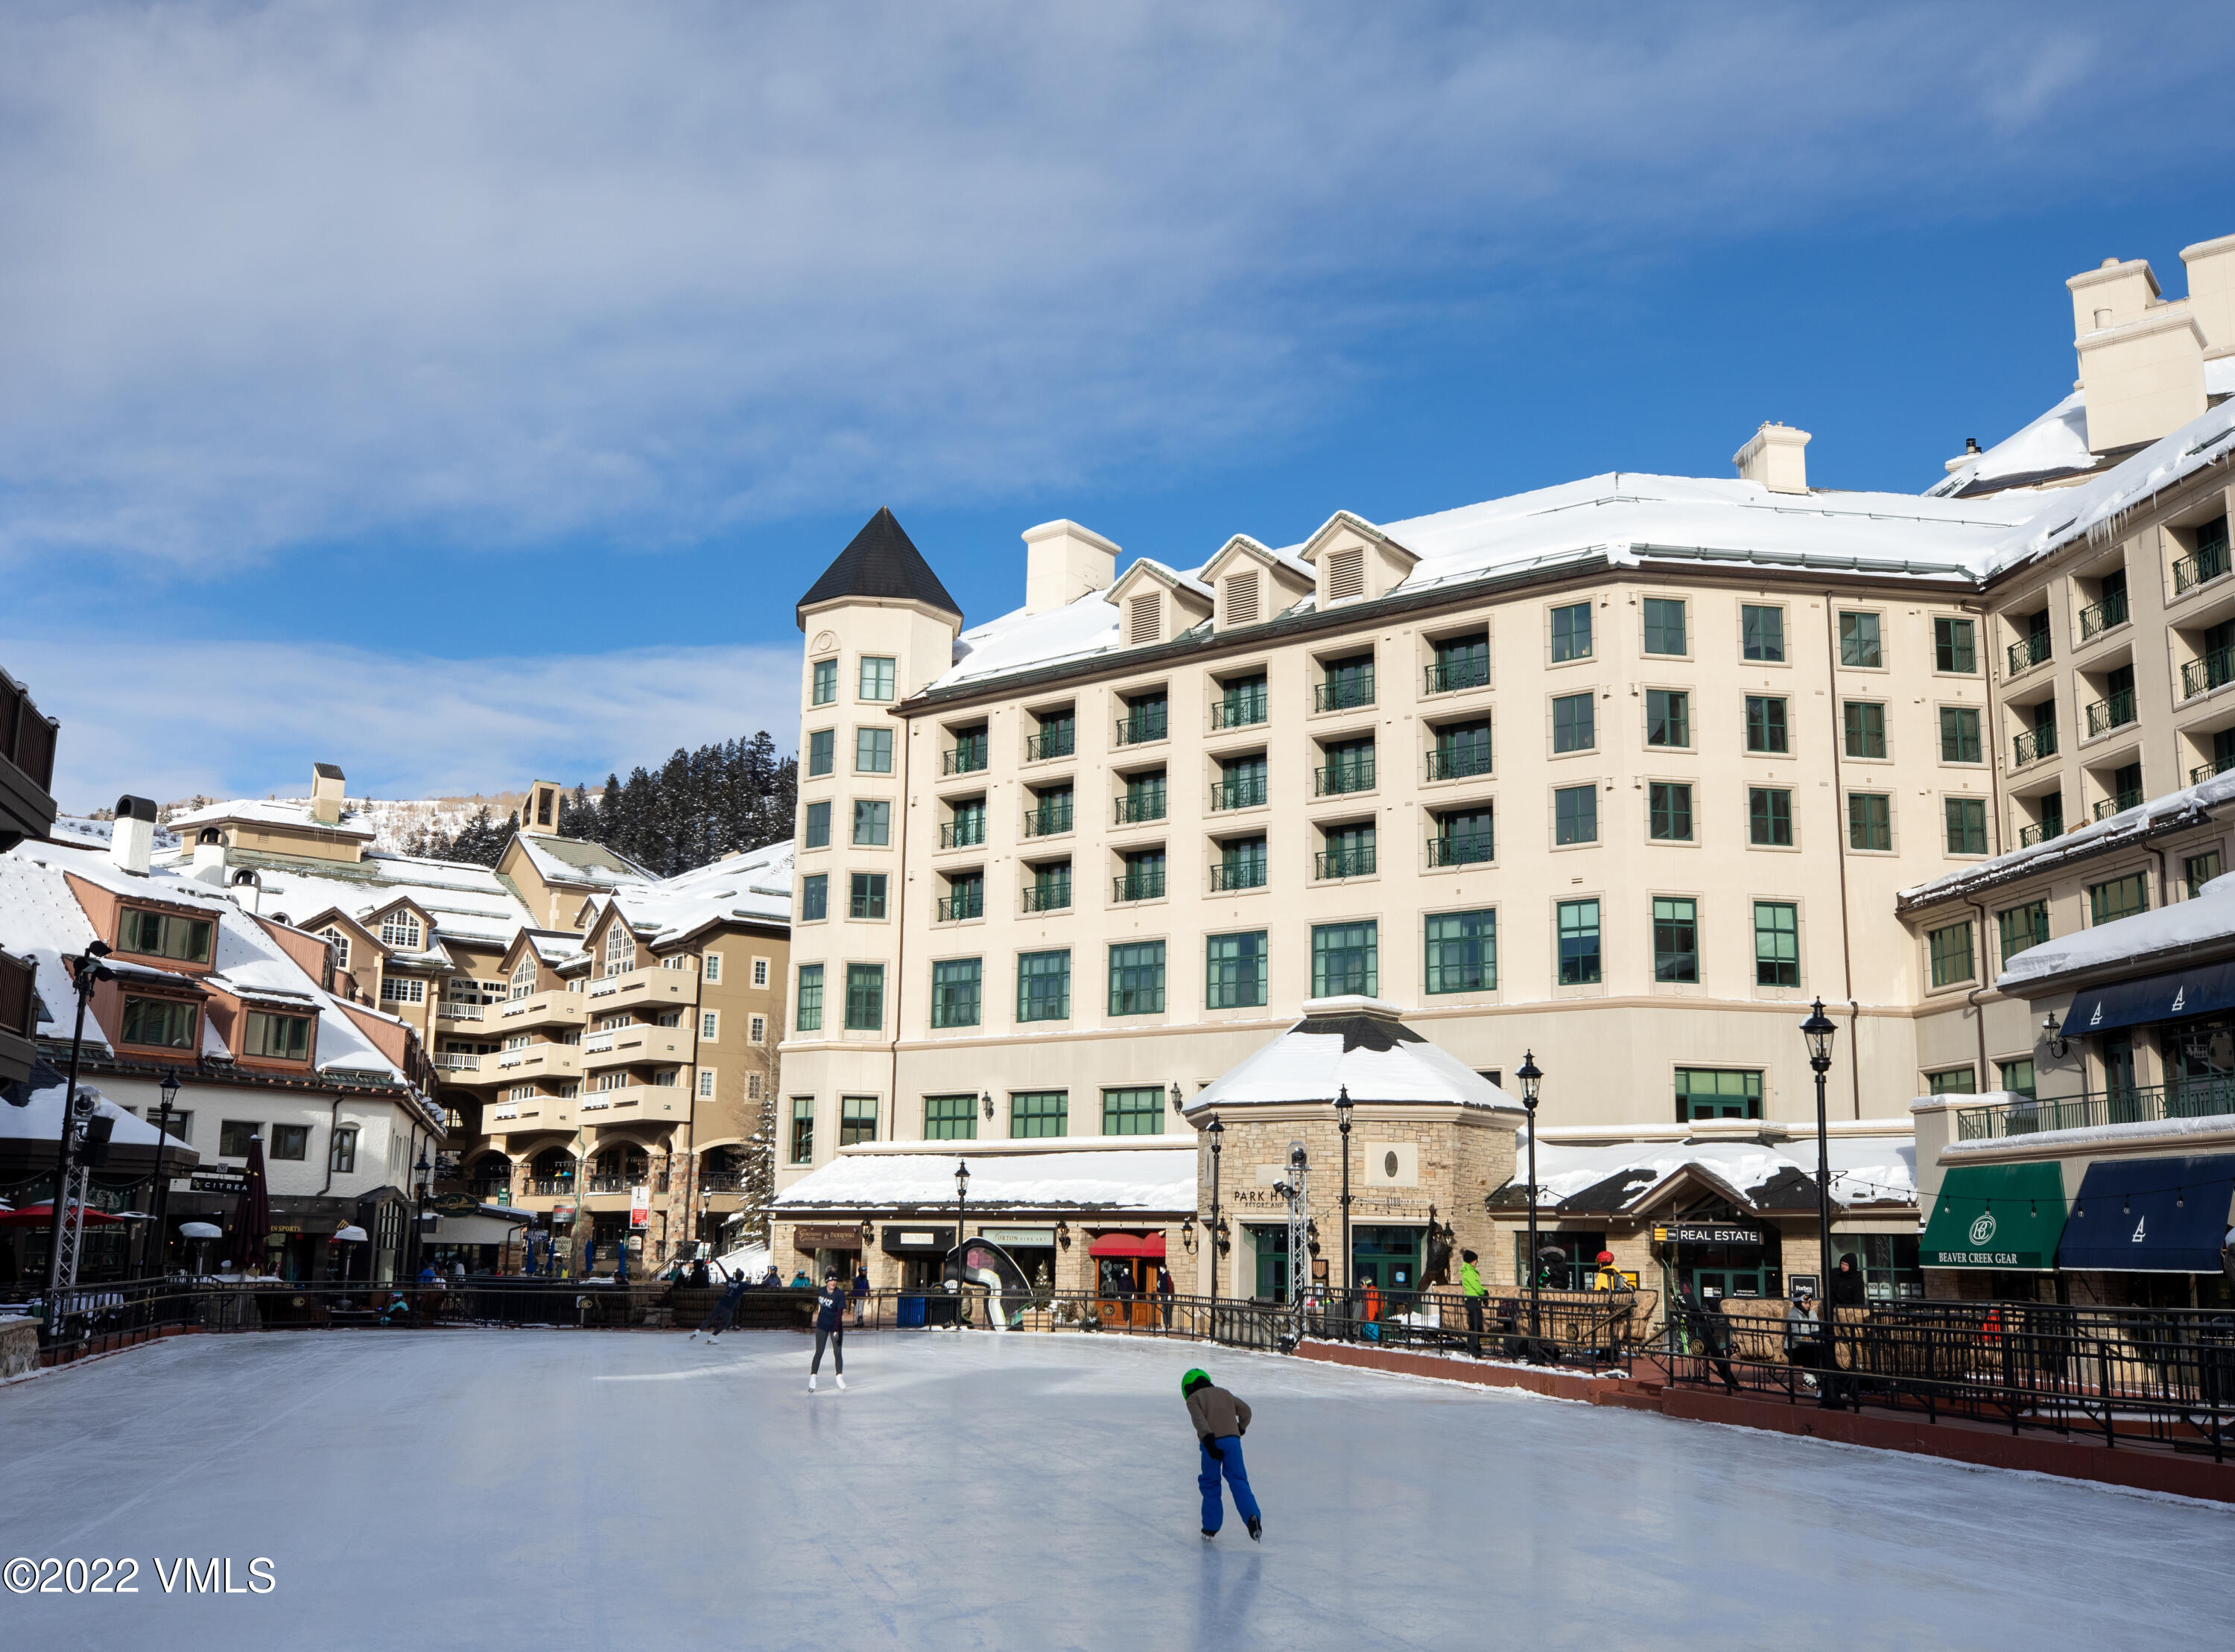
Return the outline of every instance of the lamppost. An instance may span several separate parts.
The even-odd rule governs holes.
[[[1819,1214],[1819,1280],[1818,1290],[1818,1310],[1828,1372],[1832,1360],[1830,1290],[1832,1276],[1831,1204],[1829,1192],[1828,1131],[1826,1118],[1826,1086],[1836,1025],[1825,1014],[1819,996],[1799,1028],[1809,1050],[1816,1091],[1817,1141],[1819,1152],[1818,1186]]]
[[[952,1329],[959,1331],[961,1327],[965,1290],[962,1261],[967,1189],[970,1175],[965,1159],[958,1159],[954,1179],[958,1205],[958,1217],[955,1245],[954,1250],[955,1281],[954,1316]]]
[[[167,1200],[167,1176],[164,1173],[169,1122],[181,1083],[175,1069],[166,1068],[159,1085],[160,1106],[156,1121],[159,1135],[156,1152],[150,1246],[154,1250],[160,1267],[165,1244],[165,1226]],[[143,1270],[147,1263],[143,1254]]]
[[[1222,1120],[1215,1115],[1207,1129],[1212,1158],[1212,1195],[1209,1252],[1211,1268],[1211,1334],[1216,1336],[1216,1309],[1219,1295],[1221,1261],[1219,1241],[1221,1212],[1221,1159],[1225,1127]]]
[[[1345,1086],[1340,1087],[1334,1105],[1337,1112],[1341,1149],[1340,1240],[1343,1262],[1343,1323],[1347,1335],[1353,1312],[1353,1250],[1350,1226],[1351,1198],[1348,1144],[1351,1131],[1353,1102]]]
[[[429,1159],[425,1145],[423,1141],[415,1170],[415,1212],[413,1244],[405,1277],[416,1281],[423,1263],[425,1223],[430,1203],[433,1167]]]
[[[71,981],[78,1000],[61,1127],[58,1134],[56,1166],[50,1205],[45,1322],[49,1342],[59,1333],[57,1294],[63,1281],[62,1255],[66,1207],[71,1177],[73,1151],[79,1125],[77,1099],[83,1030],[90,994],[97,982],[114,978],[114,973],[99,961],[111,952],[107,944],[96,939],[88,942],[83,953],[69,964]]]
[[[1540,1325],[1541,1267],[1538,1261],[1537,1134],[1535,1121],[1543,1074],[1535,1064],[1532,1050],[1525,1052],[1524,1063],[1515,1074],[1522,1087],[1522,1096],[1529,1123],[1528,1213],[1527,1263],[1530,1296],[1530,1359],[1537,1359]]]

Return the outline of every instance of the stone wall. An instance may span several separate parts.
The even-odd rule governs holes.
[[[0,1320],[0,1383],[30,1375],[39,1369],[38,1322],[27,1318]]]

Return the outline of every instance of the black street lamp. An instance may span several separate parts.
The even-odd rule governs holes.
[[[154,1250],[158,1267],[161,1266],[166,1244],[165,1225],[167,1201],[167,1178],[164,1172],[169,1124],[181,1083],[175,1069],[166,1068],[159,1085],[160,1106],[156,1121],[159,1135],[156,1151],[150,1247]],[[147,1265],[147,1257],[143,1254],[143,1269]]]
[[[955,1277],[954,1315],[951,1329],[960,1329],[965,1292],[962,1262],[967,1189],[970,1176],[966,1161],[959,1158],[954,1178],[958,1205],[956,1241],[954,1251]]]
[[[1538,1258],[1537,1133],[1535,1120],[1543,1074],[1535,1064],[1532,1050],[1525,1052],[1524,1065],[1516,1072],[1529,1122],[1528,1208],[1528,1265],[1530,1297],[1530,1360],[1537,1356],[1537,1342],[1540,1335],[1540,1300],[1542,1269]]]
[[[1225,1126],[1215,1114],[1207,1128],[1212,1158],[1212,1187],[1211,1216],[1209,1231],[1211,1272],[1210,1300],[1212,1314],[1211,1334],[1216,1336],[1216,1309],[1219,1293],[1221,1262],[1221,1249],[1219,1244],[1221,1202],[1221,1158]]]
[[[1819,1279],[1817,1304],[1826,1364],[1826,1382],[1836,1359],[1832,1345],[1832,1326],[1830,1296],[1832,1272],[1831,1204],[1829,1192],[1828,1131],[1826,1118],[1826,1084],[1837,1025],[1825,1015],[1820,996],[1813,1003],[1811,1015],[1799,1028],[1806,1043],[1815,1081],[1819,1159],[1818,1184],[1819,1214]]]
[[[1352,1125],[1353,1102],[1345,1086],[1340,1087],[1334,1105],[1338,1115],[1341,1153],[1340,1239],[1343,1263],[1343,1323],[1347,1336],[1353,1315],[1353,1250],[1350,1220],[1352,1201],[1348,1145]]]

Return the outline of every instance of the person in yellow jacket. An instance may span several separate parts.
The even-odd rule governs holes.
[[[1460,1284],[1464,1297],[1469,1333],[1469,1353],[1478,1357],[1481,1352],[1480,1339],[1484,1329],[1486,1290],[1478,1270],[1477,1253],[1469,1249],[1462,1252],[1463,1264],[1460,1274]]]
[[[1602,1291],[1622,1291],[1630,1289],[1629,1282],[1614,1266],[1615,1259],[1611,1252],[1603,1250],[1596,1255],[1596,1270],[1593,1277],[1592,1290]]]

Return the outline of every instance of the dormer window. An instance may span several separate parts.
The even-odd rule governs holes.
[[[209,920],[128,907],[122,910],[117,950],[126,953],[202,964],[209,963],[214,924]]]
[[[421,950],[423,936],[423,925],[416,915],[407,911],[390,912],[382,921],[380,937],[383,945],[392,949],[413,951]]]
[[[509,984],[509,996],[515,1000],[523,999],[532,995],[535,989],[536,963],[533,952],[524,955],[512,974]]]
[[[624,973],[632,966],[634,959],[634,948],[632,940],[625,925],[617,923],[608,934],[604,950],[605,964],[604,974],[609,977]]]
[[[297,1061],[309,1061],[312,1019],[309,1016],[251,1011],[247,1015],[242,1055],[249,1057]]]
[[[1223,582],[1223,597],[1226,611],[1226,624],[1230,626],[1255,624],[1259,620],[1261,576],[1259,571],[1252,569],[1229,575]]]
[[[1162,639],[1162,600],[1160,593],[1151,591],[1133,597],[1129,604],[1127,635],[1129,646],[1138,646],[1157,643]]]
[[[331,926],[320,931],[321,938],[324,940],[331,950],[334,964],[338,970],[350,968],[350,937],[338,928]]]
[[[197,1005],[181,1001],[126,996],[120,1043],[152,1048],[186,1050],[193,1048],[199,1014]]]
[[[1360,597],[1365,594],[1365,552],[1361,546],[1330,552],[1327,559],[1327,600],[1331,603]]]

